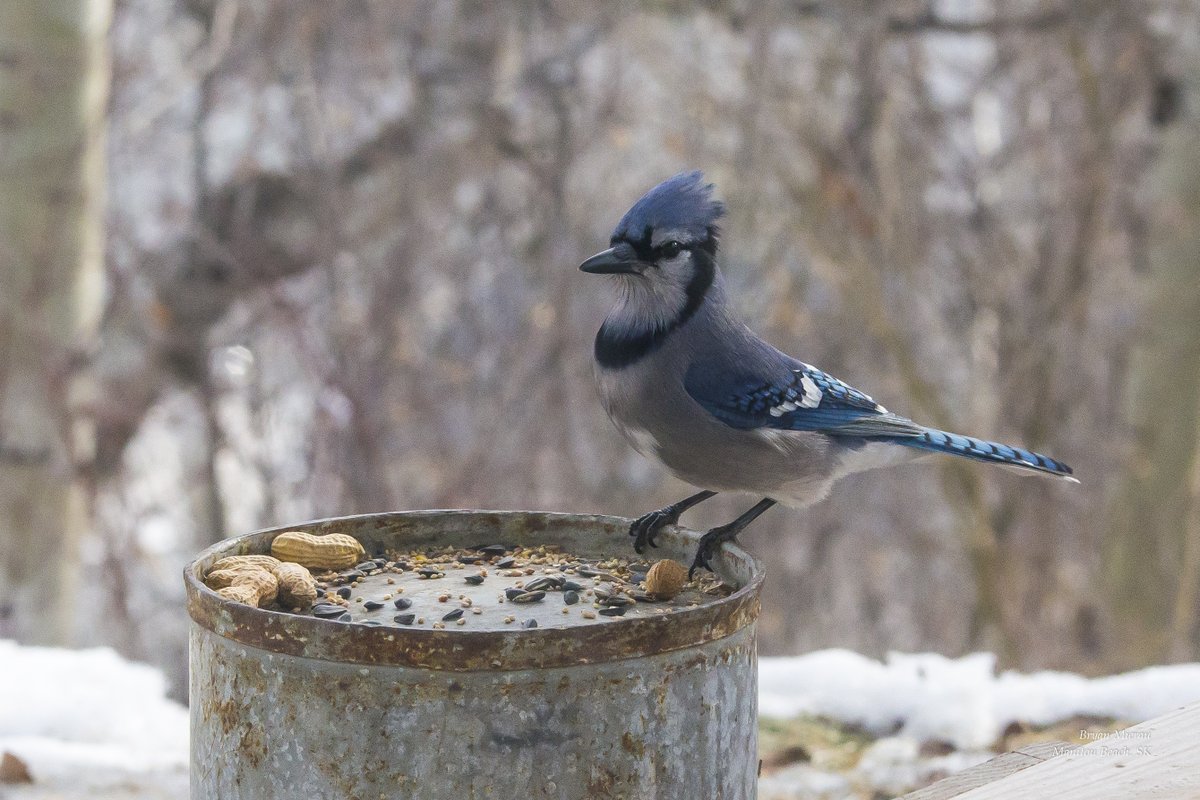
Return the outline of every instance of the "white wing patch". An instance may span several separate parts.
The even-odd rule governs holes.
[[[772,407],[768,411],[772,417],[780,417],[785,413],[795,410],[799,406],[789,401]]]
[[[843,382],[827,374],[822,373],[832,383],[843,388],[849,393],[855,393],[861,396],[874,405],[874,410],[881,414],[890,413],[884,406],[876,402],[873,398],[858,390],[854,389]],[[800,374],[806,396],[809,395],[810,390],[815,393],[816,400],[813,405],[808,407],[816,407],[820,402],[822,394],[810,377],[797,370],[797,374]],[[801,361],[805,370],[821,373],[818,368]]]
[[[818,407],[822,400],[823,394],[821,390],[811,378],[799,370],[794,371],[800,377],[801,389],[798,397],[794,389],[788,389],[789,399],[769,408],[768,413],[773,417],[778,418],[801,407],[810,409]]]
[[[801,401],[801,406],[807,408],[816,408],[821,402],[823,394],[812,379],[807,374],[801,374],[801,384],[803,388],[803,395]]]

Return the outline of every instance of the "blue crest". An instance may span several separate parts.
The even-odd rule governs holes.
[[[647,236],[651,229],[684,229],[697,241],[717,235],[716,222],[725,212],[725,204],[712,199],[713,185],[704,182],[703,173],[698,170],[679,174],[661,183],[650,190],[626,212],[614,231],[613,237],[637,241]]]

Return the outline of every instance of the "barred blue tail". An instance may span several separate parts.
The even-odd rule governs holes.
[[[1072,475],[1073,469],[1064,463],[1035,452],[998,443],[929,428],[925,428],[921,435],[913,437],[895,437],[893,442],[912,448],[950,454],[972,459],[1051,475],[1078,483]]]

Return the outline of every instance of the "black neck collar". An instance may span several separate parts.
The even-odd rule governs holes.
[[[642,330],[615,330],[607,319],[601,327],[595,339],[594,356],[601,367],[608,369],[618,369],[632,365],[658,349],[671,333],[686,323],[703,304],[714,279],[716,266],[712,256],[704,249],[698,248],[692,251],[697,271],[686,288],[686,303],[677,316],[671,320]]]

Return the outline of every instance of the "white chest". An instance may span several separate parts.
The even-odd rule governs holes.
[[[636,451],[647,457],[658,457],[659,441],[648,428],[644,416],[637,413],[637,403],[646,401],[636,369],[617,371],[597,368],[596,380],[603,407],[617,429]]]

